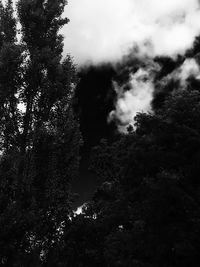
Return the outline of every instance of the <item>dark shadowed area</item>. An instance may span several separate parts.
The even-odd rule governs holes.
[[[200,267],[200,66],[200,0],[100,0],[73,0],[69,13],[64,12],[67,0],[0,0],[0,266],[11,267]],[[61,28],[70,21],[65,16],[74,21],[65,40],[61,33]],[[73,48],[68,50],[66,43]],[[66,48],[72,56],[66,53]]]
[[[74,205],[76,206],[81,205],[91,197],[94,190],[101,182],[94,174],[88,170],[90,158],[90,154],[92,147],[98,145],[101,139],[107,139],[112,141],[116,135],[116,126],[114,122],[108,123],[108,115],[113,110],[116,96],[112,83],[117,74],[114,68],[110,63],[97,66],[90,66],[82,68],[79,72],[79,78],[80,80],[77,86],[75,94],[74,106],[75,114],[79,118],[83,141],[83,146],[81,150],[80,177],[73,182],[72,187],[73,191],[80,195]]]

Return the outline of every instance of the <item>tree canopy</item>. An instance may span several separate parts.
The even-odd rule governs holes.
[[[76,79],[76,71],[70,56],[62,59],[63,45],[63,37],[59,32],[60,28],[67,23],[68,19],[62,17],[66,1],[36,0],[19,0],[16,5],[16,15],[13,8],[13,3],[9,0],[4,6],[1,2],[0,9],[0,123],[0,147],[1,153],[0,168],[0,261],[2,266],[38,266],[49,265],[58,245],[62,240],[63,229],[69,220],[71,208],[70,181],[77,175],[79,160],[80,135],[78,122],[74,118],[72,107],[72,101]]]
[[[0,1],[0,265],[11,267],[40,267],[44,266],[63,267],[177,267],[199,266],[200,234],[200,108],[200,98],[199,81],[193,77],[188,78],[187,85],[183,88],[176,82],[169,81],[164,87],[156,89],[152,104],[153,112],[136,114],[134,127],[129,127],[127,134],[118,134],[114,140],[103,139],[91,152],[90,170],[96,174],[102,183],[95,191],[91,200],[84,204],[81,214],[77,215],[72,210],[71,181],[78,175],[80,155],[79,151],[82,143],[79,124],[73,113],[73,102],[76,86],[78,82],[76,69],[70,56],[63,57],[63,37],[60,33],[61,27],[68,23],[68,19],[62,17],[67,0],[19,0],[14,11],[12,0],[7,0],[5,4]],[[196,57],[199,65],[199,38],[196,38],[193,49],[189,50],[185,55],[174,60],[164,57],[154,58],[162,66],[157,78],[158,80],[172,72],[188,57]],[[104,121],[99,121],[100,125],[105,125],[106,113],[110,111],[112,97],[107,95],[107,88],[111,86],[110,77],[116,74],[109,68],[109,78],[102,82],[105,86],[104,98],[90,104],[100,107],[105,98],[110,108],[105,112],[101,110]],[[89,82],[90,90],[95,82],[92,68],[89,74],[90,80],[80,82],[86,86]],[[126,69],[122,74],[121,83],[127,79]],[[77,86],[76,95],[85,94]],[[133,67],[129,61],[130,69],[138,68],[138,60]],[[101,84],[95,88],[99,90]]]

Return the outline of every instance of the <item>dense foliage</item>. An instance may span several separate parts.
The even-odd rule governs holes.
[[[67,1],[43,0],[21,0],[17,2],[17,20],[13,8],[13,4],[10,0],[4,5],[0,4],[0,130],[0,147],[1,153],[0,168],[0,266],[49,266],[58,246],[62,241],[63,230],[68,222],[71,211],[70,180],[76,176],[78,171],[80,138],[79,127],[73,116],[72,107],[73,89],[76,82],[75,68],[69,56],[62,60],[63,44],[63,38],[59,33],[60,28],[69,21],[61,16]]]
[[[62,249],[67,257],[67,263],[75,266],[144,267],[177,267],[198,266],[200,262],[199,258],[200,240],[200,179],[200,98],[199,81],[190,76],[184,88],[175,83],[169,85],[171,90],[159,91],[154,99],[157,103],[153,102],[155,112],[149,113],[139,113],[135,118],[135,129],[129,127],[128,134],[123,135],[111,144],[106,140],[102,140],[99,146],[93,149],[93,153],[91,157],[91,168],[104,183],[95,192],[92,200],[84,205],[82,214],[73,218],[71,225],[65,234],[66,246]],[[173,65],[171,70],[165,66],[167,74],[174,69],[176,64],[180,65],[183,60],[178,58],[177,63]],[[155,60],[167,61],[166,57]],[[197,46],[198,38],[194,46],[198,47]]]
[[[70,182],[77,175],[79,164],[79,151],[81,140],[78,124],[74,117],[72,106],[75,85],[77,81],[75,68],[70,57],[62,58],[63,46],[63,38],[59,33],[60,28],[69,21],[62,17],[66,0],[18,0],[15,15],[12,1],[8,0],[5,5],[0,4],[0,221],[0,266],[32,267],[50,266],[77,267],[178,267],[199,266],[200,233],[200,92],[199,81],[192,76],[187,82],[187,86],[183,88],[177,83],[171,83],[162,88],[157,88],[152,105],[154,110],[152,113],[140,113],[135,117],[135,129],[130,127],[127,134],[118,135],[116,141],[103,140],[93,150],[90,167],[103,183],[94,193],[92,200],[84,205],[82,214],[77,215],[72,212],[71,203]],[[159,58],[155,59],[162,67],[157,79],[167,75],[183,62],[185,58],[179,57],[176,61],[168,58]],[[188,51],[184,57],[196,57],[199,61],[199,38],[197,38],[193,50]],[[94,82],[91,73],[91,85]]]
[[[71,250],[71,262],[76,262],[76,266],[142,266],[146,267],[167,266],[199,266],[200,234],[200,212],[199,208],[200,198],[200,184],[199,180],[200,172],[200,125],[199,121],[200,113],[200,92],[195,90],[185,90],[181,89],[170,95],[165,101],[164,107],[153,114],[139,114],[136,118],[136,129],[128,134],[123,136],[116,142],[109,146],[104,140],[100,146],[94,149],[94,154],[92,158],[92,167],[105,182],[95,193],[92,201],[85,205],[83,213],[73,219],[72,226],[65,236]],[[78,244],[79,250],[75,249]]]

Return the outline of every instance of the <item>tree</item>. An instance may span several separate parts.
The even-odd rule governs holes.
[[[17,5],[17,12],[20,25],[20,31],[17,27],[17,20],[14,15],[13,5],[12,1],[8,0],[5,6],[1,3],[0,10],[0,69],[1,73],[0,82],[0,110],[1,114],[0,127],[0,147],[1,151],[0,168],[0,223],[1,227],[0,258],[1,264],[7,266],[41,266],[45,263],[49,266],[54,250],[61,241],[63,232],[71,211],[70,202],[70,181],[77,175],[79,159],[80,133],[78,124],[73,115],[72,107],[73,89],[76,82],[76,70],[69,55],[62,60],[63,44],[63,36],[59,34],[60,28],[67,23],[68,19],[61,17],[67,1],[43,0],[18,0]],[[19,40],[18,30],[21,35]]]
[[[162,107],[153,114],[140,113],[135,117],[136,129],[121,137],[118,141],[110,145],[104,141],[94,151],[92,158],[92,167],[99,176],[107,179],[95,193],[93,199],[87,206],[85,210],[85,218],[94,218],[97,227],[96,234],[101,228],[101,239],[99,239],[99,246],[96,246],[97,251],[103,251],[104,266],[124,266],[161,267],[197,266],[199,262],[198,252],[199,248],[200,219],[199,200],[200,185],[199,180],[200,126],[199,122],[200,110],[200,92],[190,88],[186,90],[180,89],[172,93],[166,98]]]

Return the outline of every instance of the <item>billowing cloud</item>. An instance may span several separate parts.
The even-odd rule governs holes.
[[[129,81],[121,87],[115,82],[114,85],[118,97],[115,106],[115,110],[112,111],[109,116],[109,120],[116,120],[117,122],[119,131],[126,132],[128,125],[134,125],[134,118],[138,112],[151,112],[151,102],[153,99],[153,95],[155,88],[155,75],[160,71],[160,66],[152,61],[148,61],[146,67],[140,69],[134,74],[130,73]],[[187,79],[190,77],[200,80],[200,68],[197,63],[195,58],[186,58],[182,65],[166,76],[158,82],[160,87],[163,87],[167,84],[172,80],[179,81],[181,89],[186,89],[187,85]],[[128,86],[130,88],[128,91],[124,89]]]
[[[188,84],[187,81],[189,77],[192,77],[196,79],[196,80],[200,80],[200,67],[197,62],[195,58],[186,58],[182,65],[173,71],[173,72],[166,76],[158,82],[159,86],[160,87],[164,87],[172,80],[177,81],[180,83],[180,87],[183,89],[185,89],[186,88]]]
[[[71,21],[63,30],[65,37],[65,42],[64,53],[70,52],[79,65],[90,64],[99,64],[107,62],[124,62],[124,55],[130,55],[130,57],[139,59],[142,63],[136,72],[130,68],[129,79],[123,84],[113,83],[117,96],[117,100],[115,104],[115,109],[108,115],[108,121],[116,120],[120,131],[125,131],[128,124],[134,124],[133,117],[140,111],[146,112],[151,111],[151,104],[155,89],[155,76],[159,71],[160,66],[153,61],[154,56],[167,56],[176,58],[178,54],[183,55],[187,49],[191,48],[196,36],[200,35],[200,5],[199,0],[102,0],[69,0],[69,4],[66,8],[65,15],[69,17]],[[200,79],[200,69],[195,59],[187,58],[180,67],[159,81],[161,87],[168,83],[171,79],[178,80],[183,88],[187,85],[187,78],[191,76]]]
[[[151,102],[153,98],[154,86],[154,81],[155,75],[160,69],[159,65],[151,61],[150,61],[146,67],[141,68],[134,74],[130,73],[129,81],[121,87],[114,81],[114,86],[118,96],[116,101],[115,110],[112,111],[109,116],[109,120],[114,120],[118,121],[118,127],[120,132],[126,132],[126,128],[128,124],[133,124],[134,118],[138,112],[146,112],[151,111]],[[124,90],[128,85],[129,90]]]
[[[187,84],[187,79],[192,76],[194,78],[199,80],[200,78],[200,68],[195,59],[193,58],[187,58],[179,69],[175,71],[174,75],[180,82],[182,87],[185,87]],[[173,77],[173,74],[172,75]]]
[[[107,61],[115,62],[120,60],[125,53],[135,45],[139,47],[142,54],[147,54],[152,56],[157,55],[164,55],[173,56],[179,53],[184,53],[186,49],[190,48],[195,38],[200,32],[200,12],[198,0],[128,0],[69,0],[65,13],[69,17],[71,21],[63,30],[65,37],[65,53],[70,52],[74,57],[76,62],[80,64],[84,64],[88,62],[97,63],[101,63]]]

